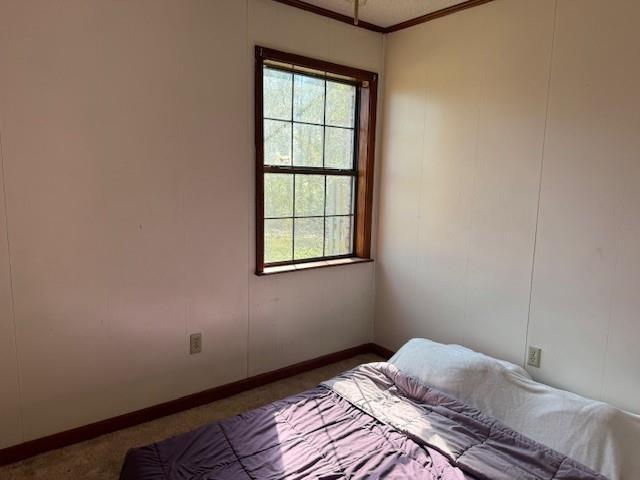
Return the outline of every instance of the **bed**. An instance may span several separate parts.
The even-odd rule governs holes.
[[[602,426],[597,419],[581,418],[595,414],[574,396],[559,400],[543,391],[543,416],[536,421],[540,391],[530,389],[535,383],[521,367],[493,359],[461,347],[441,345],[424,339],[415,339],[406,344],[390,361],[365,364],[329,380],[314,388],[242,414],[154,444],[130,450],[126,456],[119,480],[171,480],[194,479],[220,480],[269,479],[407,479],[441,480],[510,479],[585,480],[600,479],[637,479],[634,461],[620,458],[625,449],[637,450],[640,443],[625,446],[640,430],[638,417],[623,412],[629,423],[619,451],[609,437],[599,451],[593,433]],[[575,449],[575,437],[565,432],[566,446],[550,422],[559,421],[564,426],[568,417],[594,424],[596,429],[583,431],[584,449]],[[514,429],[513,410],[522,412],[523,400],[529,419],[518,424],[520,430]],[[559,402],[563,412],[557,413],[544,401]]]

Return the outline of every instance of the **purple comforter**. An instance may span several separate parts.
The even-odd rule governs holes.
[[[215,480],[276,479],[422,479],[426,480],[501,479],[586,480],[603,478],[580,464],[501,425],[494,419],[406,376],[389,364],[378,363],[361,366],[315,388],[254,410],[145,447],[129,450],[119,480],[175,480],[190,479]]]

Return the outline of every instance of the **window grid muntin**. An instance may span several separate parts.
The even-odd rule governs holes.
[[[324,178],[323,203],[323,233],[322,252],[322,256],[325,257],[326,255],[326,222],[327,200],[327,177],[325,174]],[[323,145],[322,150],[323,154],[322,161],[323,167],[325,167],[326,161],[325,162],[326,154],[326,120],[327,98],[327,83],[325,79],[324,84],[324,95],[323,99],[324,103],[323,114]]]
[[[271,69],[284,71],[292,75],[291,84],[291,121],[263,116],[263,121],[268,120],[291,124],[290,166],[265,164],[263,158],[263,172],[274,174],[293,174],[293,196],[292,203],[293,217],[265,217],[263,211],[263,221],[281,219],[291,219],[292,225],[292,245],[291,260],[275,262],[263,262],[265,266],[274,266],[316,261],[326,259],[346,258],[354,256],[356,235],[355,216],[357,197],[357,159],[358,141],[357,130],[359,110],[359,91],[356,82],[295,70],[289,70],[275,66],[262,64],[263,69]],[[323,105],[323,124],[295,120],[295,76],[307,76],[322,79],[324,88]],[[294,156],[294,126],[296,124],[321,126],[323,128],[322,155],[322,167],[296,166]],[[324,175],[323,205],[324,215],[295,216],[296,180],[298,175]],[[327,81],[346,84],[354,87],[354,101],[352,105],[352,127],[347,127],[343,125],[330,125],[326,124],[327,104]],[[299,259],[295,259],[295,244],[296,240],[295,227],[296,220],[305,218],[323,218],[322,257],[318,257]],[[352,142],[351,169],[331,168],[325,167],[326,161],[326,137],[327,127],[350,130]],[[329,175],[343,176],[352,178],[349,203],[350,214],[326,215],[327,205],[327,179]],[[326,256],[326,231],[327,219],[335,217],[350,217],[349,230],[349,252],[345,254]],[[265,251],[262,257],[266,257]]]
[[[291,145],[290,149],[291,155],[290,154],[291,167],[294,167],[294,131],[293,124],[295,107],[294,103],[295,99],[294,91],[295,93],[295,76],[292,72],[291,91]],[[292,245],[291,260],[295,259],[295,218],[292,221]],[[296,208],[296,177],[297,176],[293,175],[293,196],[292,200],[293,204],[293,213],[295,216]]]
[[[314,215],[292,216],[284,216],[264,217],[265,220],[277,220],[292,219],[315,218],[322,218],[345,217],[353,217],[355,214],[331,214],[329,215]]]
[[[354,177],[358,174],[355,170],[346,170],[329,167],[325,168],[321,167],[312,167],[302,166],[292,167],[280,165],[264,165],[263,168],[264,173],[301,174],[337,176],[350,176]]]
[[[353,127],[347,127],[338,125],[328,124],[312,123],[314,122],[296,121],[298,120],[292,121],[269,117],[263,117],[263,120],[286,123],[295,123],[299,124],[312,126],[327,127],[341,129],[354,131],[356,129]]]

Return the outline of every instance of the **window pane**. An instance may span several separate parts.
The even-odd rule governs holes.
[[[352,191],[353,179],[352,177],[339,176],[327,176],[326,185],[326,215],[347,215],[353,213]]]
[[[329,217],[325,219],[326,225],[325,256],[347,255],[352,253],[352,216],[346,216],[342,217]]]
[[[270,174],[266,173],[264,176],[264,217],[289,217],[293,216],[293,175],[289,174]]]
[[[354,119],[356,91],[355,86],[335,82],[327,81],[326,124],[345,127],[354,127]]]
[[[284,219],[268,220],[264,220],[264,261],[267,263],[292,260],[292,250],[293,246],[292,237],[292,219]]]
[[[299,174],[295,176],[295,216],[319,216],[324,215],[324,193],[325,183],[324,176],[320,175],[303,175]]]
[[[264,120],[264,165],[291,165],[291,123],[278,121]]]
[[[295,220],[295,248],[294,255],[296,260],[319,257],[323,257],[323,239],[324,231],[323,218],[299,218]]]
[[[323,159],[323,127],[319,126],[294,123],[294,155],[293,160],[295,166],[308,166],[321,167]]]
[[[344,169],[353,169],[354,148],[353,141],[353,130],[341,128],[336,128],[326,127],[325,136],[325,167],[329,168]]]
[[[272,69],[265,67],[263,71],[263,93],[264,117],[286,120],[291,120],[292,108],[292,74]]]
[[[321,124],[324,119],[324,80],[319,79],[302,75],[294,75],[294,121]]]

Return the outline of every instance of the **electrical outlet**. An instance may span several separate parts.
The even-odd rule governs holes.
[[[527,365],[538,368],[540,367],[541,355],[541,349],[536,347],[530,346],[529,347],[528,352]]]
[[[190,335],[190,353],[191,355],[201,353],[202,349],[202,334],[200,333],[195,333]]]

